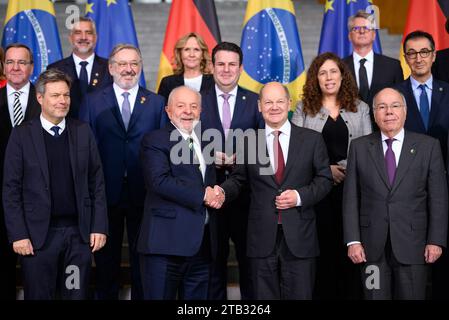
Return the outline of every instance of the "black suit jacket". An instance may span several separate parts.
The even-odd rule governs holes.
[[[78,119],[80,105],[84,97],[82,95],[79,81],[73,57],[72,55],[68,57],[50,64],[46,69],[55,68],[67,74],[72,80],[72,84],[70,92],[71,98],[71,102],[69,114],[68,116]],[[96,55],[95,56],[87,92],[89,93],[106,86],[112,83],[113,81],[108,69],[108,60]]]
[[[29,238],[36,250],[45,245],[51,217],[51,199],[49,170],[43,131],[40,119],[38,118],[24,123],[20,126],[13,129],[6,151],[3,187],[3,201],[7,231],[10,242]],[[90,233],[100,233],[107,234],[108,225],[103,174],[100,159],[94,137],[88,124],[72,119],[67,119],[66,126],[69,142],[69,153],[72,171],[79,224],[80,233],[84,242],[89,243]]]
[[[234,200],[244,185],[249,185],[251,196],[251,202],[248,220],[247,243],[247,256],[255,258],[263,258],[272,253],[276,243],[277,225],[277,210],[275,206],[275,197],[279,194],[279,190],[293,189],[298,191],[302,202],[301,206],[282,211],[282,223],[286,242],[293,255],[300,258],[308,258],[318,256],[319,252],[314,205],[322,199],[332,189],[332,179],[326,147],[321,134],[312,130],[298,127],[292,124],[288,155],[282,183],[278,186],[270,165],[265,138],[265,130],[260,130],[260,143],[253,143],[257,148],[249,149],[248,143],[245,147],[245,157],[255,156],[256,149],[258,155],[265,155],[269,164],[263,165],[263,160],[258,156],[253,164],[247,158],[244,164],[238,164],[228,180],[220,186],[225,190],[226,202]]]
[[[390,185],[387,175],[380,132],[356,139],[351,144],[348,159],[347,173],[344,186],[343,199],[343,216],[344,242],[360,241],[364,247],[368,263],[379,260],[384,251],[388,233],[389,234],[394,255],[401,264],[424,264],[424,249],[427,244],[446,246],[447,238],[448,207],[446,175],[442,156],[438,141],[430,137],[406,130],[399,161],[393,186]]]
[[[181,75],[173,75],[167,76],[162,79],[157,93],[162,96],[164,96],[167,102],[170,92],[177,87],[184,85],[184,77],[181,73]],[[214,84],[213,74],[204,74],[202,80],[200,91],[201,94],[211,88]]]
[[[431,101],[431,107],[429,119],[429,123],[427,131],[424,126],[416,100],[413,94],[410,78],[397,85],[396,87],[405,97],[407,105],[407,115],[404,127],[407,130],[429,135],[439,140],[443,152],[443,156],[446,164],[447,156],[447,148],[449,127],[449,84],[435,79],[433,81],[433,87]]]
[[[367,103],[370,108],[370,112],[373,123],[374,121],[372,109],[372,104],[375,94],[384,88],[392,86],[403,81],[404,80],[402,68],[399,60],[391,58],[387,56],[381,55],[375,53],[374,56],[373,72],[368,101],[363,101]],[[343,59],[343,60],[348,66],[355,80],[356,78],[355,69],[354,67],[353,54]]]
[[[435,78],[442,81],[447,82],[449,83],[449,48],[437,51],[435,61],[432,66],[432,73]]]

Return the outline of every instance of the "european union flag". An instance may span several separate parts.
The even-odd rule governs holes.
[[[41,72],[45,70],[49,64],[62,58],[62,53],[56,21],[53,3],[49,0],[10,0],[8,4],[2,41],[2,47],[4,48],[12,43],[22,43],[29,47],[33,53],[34,61],[34,70],[30,80],[33,82],[36,81]]]
[[[243,55],[243,72],[240,79],[239,84],[247,89],[258,93],[262,85],[268,82],[275,81],[285,84],[290,90],[294,108],[299,99],[305,79],[305,73],[299,34],[297,27],[294,8],[292,1],[288,0],[249,0],[244,21],[241,44]]]
[[[325,52],[332,52],[343,58],[351,54],[353,50],[352,45],[348,38],[349,31],[347,27],[348,18],[360,10],[364,10],[371,14],[371,9],[372,1],[366,0],[326,0],[323,22],[321,31],[321,35],[318,54]],[[376,37],[373,48],[375,53],[381,54],[381,48],[378,30],[376,30]]]
[[[132,13],[129,1],[127,0],[89,0],[86,6],[86,15],[95,21],[97,32],[97,38],[96,53],[100,56],[108,58],[114,46],[121,43],[130,44],[139,47]],[[140,80],[140,85],[145,86],[144,72],[142,72]]]

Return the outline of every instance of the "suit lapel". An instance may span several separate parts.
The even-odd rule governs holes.
[[[440,86],[438,82],[434,81],[433,80],[432,88],[431,107],[429,121],[428,128],[431,128],[433,124],[437,118],[439,113],[439,110],[442,106],[440,101],[445,93],[443,87]],[[449,106],[444,106],[447,107]]]
[[[118,104],[113,86],[112,85],[103,91],[104,96],[104,100],[106,104],[106,105],[110,106],[110,109],[116,119],[117,123],[125,133],[126,131],[124,124]]]
[[[219,107],[217,103],[217,99],[215,87],[209,91],[209,93],[207,97],[207,105],[209,109],[210,107],[209,113],[211,116],[211,121],[213,124],[213,128],[218,128],[220,131],[224,142],[224,133],[222,125],[219,114],[219,110],[218,109]]]
[[[392,189],[392,193],[396,190],[401,181],[406,175],[411,164],[415,158],[417,152],[415,142],[410,141],[409,135],[405,132],[404,140],[400,156],[399,162],[397,166],[396,174]]]
[[[104,68],[103,66],[103,62],[99,60],[97,55],[95,55],[91,73],[89,86],[92,89],[101,85],[102,85],[101,80],[103,80],[102,69]]]
[[[77,185],[76,180],[77,157],[78,133],[75,126],[71,126],[70,122],[66,119],[66,128],[68,136],[69,148],[69,153],[71,165],[72,174],[73,180],[75,183],[75,185]],[[78,199],[77,192],[77,188],[75,188],[76,199]]]
[[[41,108],[37,100],[36,96],[36,92],[35,88],[33,84],[30,84],[30,88],[26,110],[24,120],[30,120],[38,116],[40,113]]]
[[[12,129],[12,125],[9,111],[7,95],[7,90],[5,86],[0,92],[0,99],[2,107],[0,110],[0,124],[6,128],[8,133],[10,133]]]
[[[129,132],[132,128],[137,122],[139,118],[142,114],[147,103],[149,103],[149,97],[144,91],[141,87],[139,87],[135,102],[128,127]]]
[[[294,167],[298,160],[297,159],[299,154],[301,154],[301,146],[299,134],[298,133],[298,137],[296,137],[296,128],[292,126],[291,131],[289,143],[288,157],[286,162],[286,166],[284,172],[283,181],[286,181],[285,180],[288,176],[289,171]]]
[[[405,86],[406,84],[406,88],[403,92],[407,102],[407,118],[409,117],[411,118],[418,119],[419,127],[421,128],[414,128],[414,131],[425,133],[426,132],[422,118],[420,113],[419,108],[414,95],[411,83],[410,76],[406,81]]]
[[[39,164],[43,174],[47,186],[50,185],[49,181],[48,162],[43,134],[43,129],[41,124],[40,119],[36,119],[32,122],[31,127],[32,139]]]
[[[233,129],[239,128],[238,122],[239,120],[244,118],[245,109],[246,105],[246,96],[242,89],[239,86],[238,88],[235,105],[233,115],[231,122],[230,128]]]
[[[372,89],[377,87],[377,83],[380,82],[379,76],[379,72],[376,72],[376,70],[381,66],[378,66],[379,62],[379,58],[378,58],[377,54],[374,54],[373,65],[372,79],[371,84],[369,88],[370,94],[371,97],[372,95]]]
[[[382,139],[380,133],[372,136],[369,145],[369,153],[379,175],[389,190],[391,187],[387,175],[383,150],[382,143]]]
[[[262,177],[266,177],[266,179],[274,188],[278,188],[278,185],[275,179],[273,168],[269,156],[267,143],[266,138],[266,132],[267,131],[263,130],[258,131],[258,136],[256,149],[257,151],[256,155],[257,159],[257,167],[258,173]],[[263,152],[268,160],[268,164],[261,164],[260,162],[259,155]],[[259,152],[259,148],[263,148],[263,151],[260,151]],[[285,170],[284,175],[285,177]]]

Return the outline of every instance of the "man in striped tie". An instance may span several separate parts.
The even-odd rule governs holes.
[[[5,150],[12,128],[20,124],[25,120],[28,120],[38,116],[41,110],[36,98],[35,88],[30,82],[30,76],[33,71],[33,57],[32,53],[28,47],[22,44],[16,43],[8,46],[5,51],[5,73],[7,80],[7,84],[4,88],[0,89],[0,187],[3,183],[3,170]],[[0,262],[1,260],[0,269],[0,300],[7,299],[15,299],[16,291],[15,277],[16,257],[11,248],[7,240],[4,220],[3,206],[0,206]],[[1,191],[0,193],[0,204],[1,202]]]

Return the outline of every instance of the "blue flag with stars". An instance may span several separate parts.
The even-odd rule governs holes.
[[[96,53],[100,56],[108,58],[113,48],[118,44],[130,44],[139,47],[131,8],[128,0],[89,0],[86,6],[86,15],[95,21],[97,32],[97,38]],[[144,73],[142,72],[140,80],[140,85],[145,87]]]
[[[318,54],[326,52],[332,52],[343,58],[353,53],[353,48],[348,36],[349,31],[347,27],[348,18],[360,10],[372,13],[371,7],[372,5],[372,1],[366,0],[326,0],[325,9],[321,33],[319,48]],[[376,38],[373,47],[375,53],[381,54],[381,48],[378,30],[376,30]]]
[[[34,69],[30,79],[34,84],[41,72],[45,71],[48,65],[62,58],[62,53],[58,30],[55,18],[55,13],[53,3],[49,0],[10,0],[8,4],[2,41],[2,47],[4,48],[10,44],[15,43],[20,43],[28,46],[33,53],[34,63]]]

